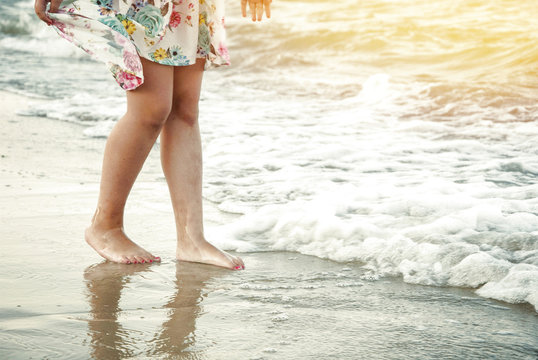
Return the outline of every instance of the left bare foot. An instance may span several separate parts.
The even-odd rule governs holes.
[[[211,244],[206,239],[202,239],[195,242],[190,240],[178,242],[176,253],[176,257],[178,260],[185,261],[210,264],[236,270],[245,269],[244,264],[241,258],[227,253],[228,252],[223,251]]]

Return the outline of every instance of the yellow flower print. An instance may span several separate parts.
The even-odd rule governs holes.
[[[162,60],[168,57],[166,50],[162,49],[164,48],[158,48],[153,54],[155,60]]]
[[[199,4],[201,5],[205,3],[205,0],[199,0]]]
[[[122,20],[122,23],[126,30],[129,35],[132,35],[135,30],[136,30],[136,26],[135,25],[132,21],[128,20]]]
[[[204,24],[206,24],[206,14],[204,13],[200,13],[199,16],[199,25]]]

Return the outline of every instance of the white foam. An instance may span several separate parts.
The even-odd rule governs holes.
[[[514,260],[533,262],[537,257],[537,250],[523,250],[511,251],[495,245],[469,243],[461,240],[463,235],[471,238],[495,225],[498,230],[523,231],[529,229],[529,221],[536,226],[536,219],[521,212],[524,221],[508,221],[520,215],[502,213],[508,203],[495,200],[474,198],[471,191],[459,193],[454,184],[446,188],[444,181],[432,181],[429,192],[417,197],[399,193],[392,185],[370,184],[366,183],[362,186],[325,184],[311,200],[300,199],[283,204],[262,206],[257,211],[245,215],[237,221],[219,228],[223,246],[231,246],[231,238],[237,243],[232,248],[239,251],[280,250],[293,251],[339,261],[362,261],[372,277],[389,276],[402,276],[405,282],[424,285],[469,287],[476,288],[484,284],[501,282],[498,288],[502,288],[506,283],[501,281],[514,266]],[[511,240],[512,246],[525,247],[526,243],[522,236],[519,246],[517,237]],[[504,296],[503,299],[515,299],[520,289],[511,291],[511,298]],[[394,200],[385,204],[381,201],[387,193]],[[492,288],[488,296],[495,292],[497,288]],[[432,196],[437,185],[437,196]]]
[[[480,252],[469,255],[458,264],[450,269],[449,275],[448,284],[452,286],[458,286],[477,287],[485,283],[493,281],[498,281],[506,275],[513,264],[505,260],[499,260],[488,254],[483,252]]]
[[[112,129],[116,122],[117,121],[110,120],[108,121],[100,121],[96,123],[96,125],[88,127],[83,132],[85,136],[97,138],[100,137],[108,137]]]
[[[538,266],[527,264],[517,264],[513,266],[505,277],[497,281],[493,281],[486,284],[476,291],[481,296],[487,297],[512,303],[520,303],[527,302],[533,305],[538,312]]]
[[[26,109],[21,109],[18,113],[19,115],[34,116],[41,116],[81,124],[89,125],[90,127],[84,130],[85,134],[92,136],[108,136],[109,131],[113,125],[123,114],[125,110],[125,99],[112,96],[108,97],[103,97],[92,94],[80,92],[65,98],[57,98],[46,101],[41,101],[34,103],[30,103]]]

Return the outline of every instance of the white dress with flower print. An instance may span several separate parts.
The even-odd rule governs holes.
[[[133,90],[144,82],[140,56],[163,65],[181,66],[194,64],[197,58],[206,58],[206,69],[213,66],[230,65],[225,40],[224,11],[224,0],[64,0],[57,13],[48,13],[58,34],[81,48],[94,58],[106,63],[118,84],[125,90]]]

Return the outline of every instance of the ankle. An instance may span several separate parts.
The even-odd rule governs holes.
[[[188,228],[186,228],[182,230],[184,231],[178,231],[177,237],[177,241],[178,245],[194,245],[199,244],[206,241],[203,232],[203,230],[191,230]]]
[[[96,230],[108,230],[116,228],[123,228],[123,213],[120,214],[116,213],[108,212],[98,207],[95,212],[92,218],[91,223],[91,227]]]

